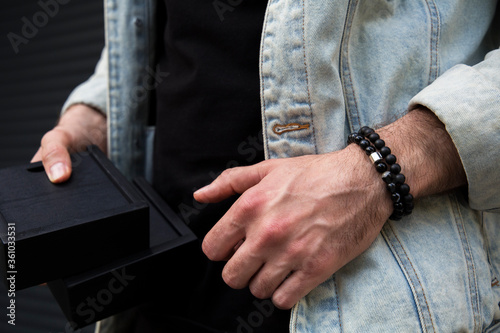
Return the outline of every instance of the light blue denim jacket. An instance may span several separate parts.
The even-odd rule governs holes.
[[[393,122],[417,105],[424,105],[433,111],[445,125],[460,155],[468,180],[468,189],[417,200],[413,215],[397,222],[388,221],[379,236],[369,249],[303,298],[292,310],[290,332],[463,332],[500,331],[500,167],[500,79],[499,20],[495,18],[496,0],[269,0],[263,27],[260,58],[262,117],[266,158],[276,158],[325,153],[344,148],[348,134],[364,125],[379,126]],[[151,152],[147,143],[151,140],[147,126],[148,96],[158,82],[166,77],[167,73],[154,73],[155,0],[105,0],[106,30],[106,48],[93,76],[74,91],[63,108],[79,102],[91,105],[107,113],[109,126],[109,157],[129,177],[146,172]],[[211,1],[207,2],[207,14],[219,19]],[[111,331],[123,322],[111,319],[105,329]]]

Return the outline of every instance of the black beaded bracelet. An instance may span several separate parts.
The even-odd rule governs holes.
[[[391,196],[394,210],[392,214],[389,218],[392,220],[400,220],[403,216],[411,214],[414,206],[413,201],[413,197],[410,193],[410,189],[409,185],[405,183],[405,176],[401,173],[401,169],[400,165],[396,163],[397,159],[395,155],[392,154],[390,149],[375,131],[371,128],[364,126],[357,132],[353,133],[348,136],[348,144],[355,143],[361,147],[370,158],[378,172],[382,174],[383,181],[387,184],[387,188]]]

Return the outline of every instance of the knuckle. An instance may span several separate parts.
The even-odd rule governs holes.
[[[257,298],[262,299],[266,299],[270,297],[271,297],[273,291],[272,287],[270,283],[265,281],[266,280],[261,280],[257,281],[252,281],[249,287],[251,293]]]
[[[55,128],[45,134],[42,138],[41,142],[42,146],[47,146],[52,144],[59,143],[59,145],[62,145],[62,142],[67,141],[70,139],[70,134],[64,130],[61,129],[57,127],[55,127]]]
[[[270,220],[264,223],[261,229],[259,238],[261,244],[276,244],[281,242],[287,235],[287,230],[286,225],[283,221],[274,219],[270,219]],[[289,249],[286,250],[289,251]]]
[[[241,289],[247,286],[247,284],[239,279],[237,273],[226,265],[222,273],[222,277],[225,283],[230,287],[234,289]]]
[[[227,168],[229,169],[225,169],[217,178],[217,182],[218,181],[222,183],[231,183],[231,181],[234,176],[235,170],[238,168]]]
[[[209,260],[216,261],[218,258],[216,250],[212,244],[214,244],[210,241],[206,237],[202,243],[202,250]]]
[[[44,147],[42,155],[42,160],[47,163],[48,162],[59,159],[68,155],[68,151],[64,147],[57,145],[53,144],[55,145],[51,145]]]
[[[291,309],[294,306],[295,302],[292,298],[283,293],[274,293],[272,297],[272,301],[273,303],[278,309],[285,310]]]
[[[238,204],[239,208],[243,214],[248,214],[256,211],[263,207],[265,200],[264,196],[260,192],[250,189],[241,196]]]
[[[41,141],[42,153],[42,157],[44,160],[48,160],[59,157],[62,155],[67,155],[68,153],[67,149],[64,142],[68,142],[69,138],[69,134],[63,131],[59,131],[53,130],[53,131],[46,133],[43,137]]]

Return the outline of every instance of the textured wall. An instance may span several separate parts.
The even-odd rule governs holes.
[[[72,88],[84,80],[92,73],[104,43],[103,33],[102,0],[18,0],[14,1],[3,1],[0,10],[0,167],[28,163],[37,149],[43,133],[52,128],[56,121],[61,107]],[[0,283],[0,332],[45,333],[71,332],[59,308],[47,287],[41,286],[22,291],[16,293],[16,326],[7,325],[7,297],[5,287]],[[87,327],[82,333],[93,332],[92,327]]]
[[[36,150],[43,134],[55,124],[60,109],[71,89],[91,75],[104,44],[102,0],[18,0],[2,2],[0,10],[0,167],[29,161]]]

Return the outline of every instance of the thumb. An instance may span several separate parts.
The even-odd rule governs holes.
[[[52,183],[60,183],[66,181],[70,177],[72,169],[71,168],[71,162],[69,150],[71,140],[69,132],[56,128],[44,135],[40,148],[34,157],[33,161],[41,159],[48,177]]]
[[[261,181],[269,172],[274,164],[271,160],[267,161],[264,161],[252,166],[238,167],[227,169],[210,184],[194,192],[194,197],[198,202],[207,203],[213,203],[221,201],[235,194],[241,194]]]

